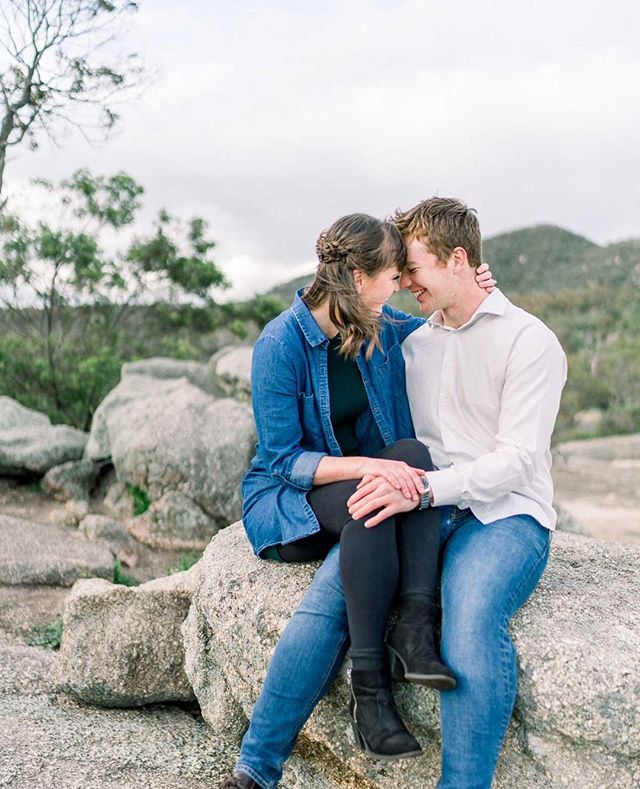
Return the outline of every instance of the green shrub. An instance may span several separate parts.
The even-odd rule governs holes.
[[[122,565],[120,560],[116,558],[114,565],[113,580],[113,584],[123,585],[128,587],[137,586],[138,582],[132,577],[125,574],[122,569]]]
[[[176,573],[185,571],[189,569],[198,562],[202,555],[202,553],[197,551],[190,551],[180,555],[174,564],[167,568],[167,574],[170,575]]]
[[[29,646],[35,646],[53,650],[59,649],[61,643],[63,628],[63,619],[60,617],[52,622],[33,627],[27,641]]]
[[[230,329],[239,339],[243,340],[247,338],[249,334],[249,331],[247,327],[245,322],[240,319],[234,319],[230,325]]]
[[[151,501],[146,491],[134,485],[130,485],[129,488],[132,498],[132,511],[134,516],[141,515],[149,509]]]

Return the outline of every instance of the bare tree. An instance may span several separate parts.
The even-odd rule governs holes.
[[[116,42],[125,20],[139,9],[137,3],[123,0],[0,0],[0,113],[0,191],[1,195],[8,148],[25,143],[32,149],[38,148],[38,137],[44,133],[55,142],[57,134],[65,127],[75,127],[89,140],[109,133],[119,117],[114,108],[119,98],[144,81],[145,72],[135,53],[121,53]]]

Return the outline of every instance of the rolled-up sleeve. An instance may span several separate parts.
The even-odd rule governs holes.
[[[267,335],[260,338],[254,347],[252,363],[252,402],[260,455],[269,473],[289,485],[304,490],[312,489],[314,473],[320,461],[327,453],[303,448],[304,433],[299,408],[300,386],[291,354],[287,353],[285,345],[277,338]]]
[[[546,329],[531,326],[524,330],[513,347],[507,366],[504,385],[501,398],[495,449],[470,462],[462,463],[428,474],[435,505],[456,504],[469,507],[469,502],[493,502],[501,496],[527,485],[533,480],[549,446],[567,373],[566,357],[555,336]]]

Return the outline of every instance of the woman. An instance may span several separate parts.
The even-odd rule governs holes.
[[[385,657],[384,636],[389,609],[397,591],[400,604],[399,621],[389,636],[389,647],[399,673],[407,679],[442,689],[455,688],[455,678],[438,657],[433,638],[440,516],[437,510],[419,509],[387,519],[371,530],[351,518],[345,504],[364,476],[382,475],[407,497],[418,501],[423,491],[422,476],[432,467],[427,449],[415,440],[405,390],[404,367],[400,343],[424,321],[388,307],[385,302],[396,291],[405,253],[403,241],[394,225],[363,214],[345,216],[320,235],[317,245],[319,264],[315,280],[308,290],[297,294],[292,307],[266,326],[253,351],[252,398],[258,436],[257,452],[243,483],[245,530],[257,555],[289,562],[320,560],[339,539],[341,569],[351,638],[352,694],[350,713],[357,745],[372,756],[388,760],[420,754],[420,746],[407,730],[394,707]],[[477,275],[491,287],[490,272]]]

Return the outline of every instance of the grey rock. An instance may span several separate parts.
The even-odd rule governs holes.
[[[129,374],[108,396],[96,411],[86,454],[88,459],[95,460],[110,456],[120,481],[135,485],[147,492],[154,505],[138,524],[132,523],[131,530],[151,545],[171,547],[171,534],[175,537],[174,547],[202,548],[215,532],[238,518],[241,510],[240,482],[254,449],[255,433],[251,411],[247,405],[228,398],[217,400],[183,380],[162,380]]]
[[[134,567],[137,562],[136,542],[121,522],[100,514],[88,514],[81,521],[79,525],[80,530],[91,540],[100,540],[106,544],[116,558],[129,567]]]
[[[138,587],[124,587],[97,579],[81,581],[74,585],[65,607],[63,635],[56,679],[59,689],[83,701],[107,707],[139,706],[157,702],[193,700],[193,693],[184,671],[184,659],[180,627],[189,610],[197,565],[192,570],[152,580]]]
[[[555,536],[552,557],[540,588],[517,616],[512,627],[519,654],[519,691],[516,714],[509,730],[495,783],[496,789],[579,786],[583,789],[634,787],[639,783],[640,709],[637,704],[640,682],[637,656],[640,651],[639,615],[640,548],[610,544],[561,532]],[[239,523],[217,535],[204,555],[190,614],[183,626],[187,673],[206,720],[214,727],[231,720],[223,735],[229,741],[239,737],[243,719],[248,718],[258,694],[277,638],[310,583],[315,565],[293,566],[261,561],[252,555]],[[347,714],[348,690],[342,674],[308,721],[299,740],[298,754],[310,771],[340,786],[367,785],[401,789],[434,785],[439,767],[437,694],[423,687],[407,685],[396,689],[396,700],[407,722],[425,748],[423,757],[381,766],[354,750]],[[293,763],[286,774],[289,780],[298,780],[299,770]]]
[[[46,415],[24,406],[18,402],[6,396],[0,396],[0,431],[8,430],[16,427],[45,427],[50,425],[50,418]]]
[[[223,395],[249,401],[251,386],[251,368],[253,348],[248,346],[230,346],[222,349],[211,357],[208,364],[216,381],[218,389]]]
[[[253,345],[260,335],[261,329],[254,321],[246,320],[242,322],[247,335],[241,338],[230,329],[226,327],[221,327],[215,330],[208,338],[208,346],[213,354],[225,347],[234,346]]]
[[[79,579],[94,576],[105,578],[113,578],[113,556],[106,546],[88,540],[85,536],[56,525],[46,525],[10,516],[0,515],[0,584],[42,584],[56,586],[70,586]]]
[[[0,474],[43,474],[51,468],[66,462],[81,459],[88,438],[87,434],[77,429],[62,425],[52,425],[46,415],[26,408],[10,398],[2,396],[0,400]]]
[[[48,625],[61,618],[64,608],[65,600],[69,592],[68,588],[39,585],[34,586],[20,585],[4,586],[0,584],[0,643],[4,645],[25,645],[33,634],[34,627]]]
[[[130,533],[140,542],[157,548],[195,550],[204,550],[212,536],[218,529],[209,516],[192,497],[180,491],[170,490],[152,503],[148,511],[140,516],[127,521]]]
[[[631,542],[640,540],[640,434],[566,442],[558,445],[554,449],[553,475],[556,501],[566,515],[572,519],[577,529],[593,536],[613,541]]]
[[[183,378],[193,385],[210,394],[215,394],[216,390],[212,373],[207,365],[196,361],[159,357],[153,357],[123,364],[120,377],[124,378],[133,375],[141,375],[162,380]]]
[[[604,419],[604,412],[600,409],[596,408],[592,408],[579,411],[574,414],[573,421],[576,426],[586,433],[595,434],[599,431],[602,426]]]
[[[71,461],[54,467],[48,470],[42,479],[41,490],[59,501],[78,500],[89,500],[91,489],[97,479],[98,467],[92,462],[82,460],[78,461]]]
[[[107,709],[88,706],[55,692],[51,678],[57,658],[53,652],[24,647],[0,648],[0,786],[9,786],[13,789],[49,789],[53,786],[71,789],[211,789],[219,784],[232,767],[234,754],[221,744],[195,711],[160,705],[141,709]]]

